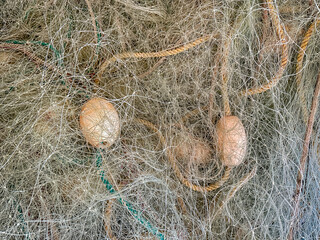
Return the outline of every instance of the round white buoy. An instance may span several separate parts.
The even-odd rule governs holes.
[[[223,165],[231,167],[241,164],[245,156],[247,147],[247,138],[246,134],[245,129],[240,119],[236,116],[225,116],[218,121],[216,129],[217,133],[217,145],[218,151],[220,155],[220,159]]]
[[[95,147],[102,148],[107,148],[111,146],[118,138],[120,133],[120,121],[118,113],[112,104],[108,101],[102,98],[93,98],[85,103],[81,109],[80,118],[80,127],[83,134],[88,143]]]

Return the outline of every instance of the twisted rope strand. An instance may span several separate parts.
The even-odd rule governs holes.
[[[228,91],[228,84],[229,80],[228,73],[228,67],[229,63],[228,59],[230,51],[230,46],[231,38],[229,38],[226,43],[224,49],[223,59],[221,68],[222,80],[222,93],[223,97],[224,113],[226,116],[230,116],[231,114],[231,110],[229,102]]]
[[[105,228],[108,238],[110,238],[112,240],[117,240],[117,239],[113,234],[111,227],[111,218],[113,202],[116,200],[114,199],[112,199],[108,201],[107,200],[106,207],[104,220],[105,224]]]
[[[207,103],[207,105],[197,108],[188,112],[183,116],[175,123],[172,125],[179,128],[190,118],[197,115],[201,112],[203,111],[207,111],[209,109],[209,105]]]
[[[267,4],[270,11],[271,18],[272,22],[276,29],[279,38],[280,38],[282,50],[281,51],[281,62],[278,71],[274,77],[266,84],[256,88],[247,89],[242,91],[241,92],[240,94],[244,96],[248,96],[261,93],[266,91],[277,85],[277,84],[281,78],[284,72],[288,62],[288,46],[287,42],[288,42],[287,38],[284,33],[284,29],[280,22],[279,17],[271,0],[267,0]]]
[[[250,179],[252,179],[256,174],[257,170],[257,166],[255,166],[249,173],[242,178],[240,180],[229,192],[225,198],[225,200],[221,201],[218,207],[218,209],[213,212],[213,211],[211,211],[211,215],[208,216],[208,222],[212,221],[217,216],[221,213],[221,211],[228,202],[233,198],[237,191],[241,189],[244,185],[248,183]],[[215,207],[216,201],[213,201],[210,208],[213,210],[215,209]],[[213,215],[212,217],[210,216]]]
[[[298,54],[297,58],[296,71],[296,78],[298,97],[299,97],[302,109],[304,121],[307,125],[309,112],[307,106],[307,102],[303,89],[304,87],[302,83],[302,75],[303,61],[309,41],[317,25],[320,24],[320,19],[315,19],[308,29],[302,41]]]
[[[178,54],[196,46],[207,41],[213,37],[208,35],[208,36],[201,37],[194,41],[180,47],[169,50],[165,50],[157,52],[147,52],[143,53],[139,52],[135,53],[136,52],[127,52],[118,54],[110,58],[102,63],[98,72],[97,78],[95,81],[96,85],[97,84],[101,81],[103,74],[108,66],[108,65],[121,59],[132,58],[145,58],[160,57],[164,57]]]
[[[172,168],[175,174],[180,181],[182,183],[189,188],[195,191],[202,192],[209,192],[217,189],[221,187],[230,177],[230,175],[232,168],[228,167],[225,167],[225,170],[223,175],[220,180],[217,181],[205,187],[200,186],[193,184],[190,182],[184,177],[176,163],[175,158],[173,154],[169,148],[167,148],[166,140],[159,130],[157,129],[155,125],[148,121],[141,119],[135,119],[135,121],[146,126],[148,128],[155,132],[158,136],[161,143],[164,147],[166,147],[165,151]]]
[[[28,51],[27,48],[16,44],[8,43],[0,43],[0,48],[5,49],[11,50],[15,50],[20,52],[26,55],[32,61],[37,65],[42,65],[51,70],[56,69],[55,67],[41,59],[34,54]]]

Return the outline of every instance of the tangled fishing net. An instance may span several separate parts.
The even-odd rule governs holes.
[[[318,239],[320,234],[320,170],[319,166],[320,130],[319,114],[317,110],[319,86],[319,1],[278,0],[204,1],[186,0],[169,1],[165,0],[110,0],[106,1],[76,0],[27,1],[1,0],[0,8],[0,239],[261,239]],[[83,119],[91,113],[104,123],[112,123],[103,139],[99,134],[105,127],[89,128]],[[93,100],[104,103],[94,110],[109,106],[115,115],[111,118],[108,111],[102,115],[86,111],[85,104]]]

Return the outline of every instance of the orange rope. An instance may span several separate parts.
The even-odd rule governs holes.
[[[211,36],[203,36],[205,37],[201,37],[194,41],[183,46],[169,50],[165,50],[157,52],[150,52],[142,53],[136,52],[138,53],[132,52],[127,52],[118,54],[103,62],[99,69],[97,78],[95,81],[98,85],[102,78],[102,76],[108,66],[108,65],[121,59],[132,58],[145,58],[160,57],[164,57],[178,54],[196,46],[207,41],[213,37]]]
[[[271,18],[272,22],[276,29],[278,36],[279,37],[282,44],[281,47],[282,47],[281,56],[281,62],[278,71],[274,77],[266,84],[256,88],[247,89],[242,91],[240,95],[248,96],[264,92],[268,90],[277,85],[277,84],[281,78],[284,72],[288,62],[288,45],[287,43],[288,41],[284,33],[284,29],[280,23],[279,17],[271,0],[267,0],[267,4],[270,11]]]
[[[209,192],[219,188],[230,178],[230,175],[232,168],[228,167],[225,167],[225,170],[223,175],[220,180],[217,181],[213,183],[208,186],[204,187],[193,184],[190,182],[184,177],[176,163],[175,158],[173,154],[169,148],[166,148],[166,153],[167,156],[173,170],[178,179],[186,186],[195,191],[202,192]],[[158,136],[162,145],[166,147],[166,140],[158,129],[151,122],[141,119],[134,119],[139,123],[140,123],[144,125],[155,132]]]
[[[205,111],[209,109],[209,105],[208,104],[202,107],[198,108],[197,108],[193,110],[188,112],[182,117],[174,124],[172,125],[179,128],[183,125],[184,121],[185,122],[190,118],[197,115],[202,111]]]
[[[112,232],[111,225],[111,216],[113,203],[115,200],[116,199],[112,199],[108,201],[107,201],[105,213],[105,217],[104,220],[105,224],[103,225],[105,225],[105,229],[108,237],[109,238],[112,240],[116,240],[116,237],[114,237]]]
[[[221,213],[221,211],[228,202],[233,198],[237,191],[241,189],[248,181],[256,175],[257,170],[257,166],[256,166],[246,175],[237,183],[236,184],[227,195],[223,201],[221,201],[219,205],[217,210],[214,211],[212,219],[213,218],[216,218],[214,217]],[[211,208],[212,210],[215,209],[216,201],[212,201]]]
[[[302,75],[303,61],[305,54],[306,49],[308,45],[310,39],[314,31],[315,27],[319,24],[320,24],[320,19],[317,19],[311,24],[306,33],[302,41],[299,52],[297,57],[296,74],[297,89],[298,95],[300,99],[300,102],[302,106],[303,115],[305,123],[307,123],[308,119],[309,112],[307,108],[307,102],[304,94],[302,80]]]
[[[16,44],[6,43],[0,43],[0,49],[9,49],[18,51],[26,55],[32,61],[36,64],[38,65],[42,65],[49,69],[54,70],[56,70],[56,68],[48,63],[41,59],[31,52],[29,52],[25,46],[21,46]],[[60,73],[59,70],[58,72]]]
[[[236,26],[239,25],[239,20],[235,21],[230,32],[229,33],[226,41],[224,45],[221,50],[222,50],[223,54],[221,66],[222,84],[222,95],[223,99],[224,111],[225,116],[230,116],[231,114],[231,110],[229,100],[228,92],[229,72],[229,63],[230,47],[232,40],[232,35],[234,35],[236,28],[237,30]]]
[[[220,207],[223,207],[230,199],[234,197],[235,193],[241,188],[252,178],[256,175],[257,170],[257,166],[255,166],[252,170],[239,181],[232,189],[227,195],[225,199],[221,204]]]
[[[228,83],[229,79],[228,74],[228,63],[229,63],[228,59],[230,51],[230,45],[231,39],[227,39],[227,41],[224,47],[224,51],[222,64],[221,68],[222,80],[222,88],[223,102],[225,115],[227,116],[231,115],[231,110],[229,102],[228,91]]]

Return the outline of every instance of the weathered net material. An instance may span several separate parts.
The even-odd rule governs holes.
[[[260,239],[318,239],[320,234],[320,208],[319,113],[314,109],[314,124],[310,121],[319,67],[319,1],[273,1],[247,0],[235,1],[153,0],[149,1],[123,0],[93,1],[89,0],[32,1],[1,0],[0,8],[0,239]],[[88,144],[80,129],[79,118],[81,108],[86,101],[97,97],[107,99],[117,109],[121,122],[121,132],[118,140],[108,149],[98,149]],[[223,166],[217,150],[216,124],[222,117],[231,115],[240,118],[247,134],[247,152],[240,166]],[[305,164],[301,163],[307,129],[312,129]],[[179,145],[184,143],[191,158],[179,159],[176,155]],[[195,165],[195,153],[202,153],[209,149],[209,157]],[[303,168],[302,179],[297,174]],[[193,146],[204,146],[204,151]]]

